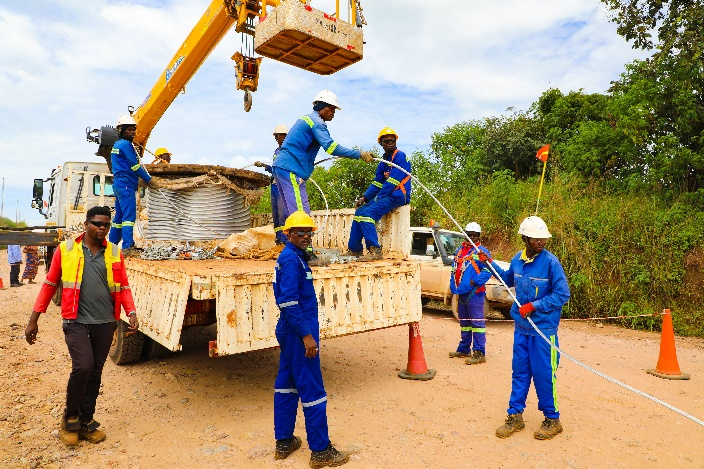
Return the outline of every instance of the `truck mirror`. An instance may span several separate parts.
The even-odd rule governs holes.
[[[44,183],[43,179],[34,179],[33,190],[33,199],[38,200],[42,200],[43,198],[43,183]]]

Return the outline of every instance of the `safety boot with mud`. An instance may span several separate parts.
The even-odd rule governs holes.
[[[85,440],[91,443],[96,444],[101,442],[106,439],[106,434],[102,431],[98,429],[100,423],[92,419],[88,422],[81,421],[81,428],[78,433],[80,439]]]
[[[513,434],[524,429],[526,424],[524,423],[522,413],[517,413],[515,414],[509,414],[506,419],[504,425],[496,429],[496,436],[500,438],[508,438]]]
[[[340,253],[340,257],[360,257],[364,254],[363,253],[362,251],[353,251],[348,249],[347,251],[341,254]]]
[[[545,418],[540,428],[534,434],[534,438],[541,440],[546,440],[554,438],[555,436],[563,431],[563,428],[560,422],[559,418],[553,419],[549,418]]]
[[[279,440],[276,441],[275,460],[281,460],[285,459],[291,454],[300,448],[302,442],[301,438],[294,435],[292,438]]]
[[[66,418],[66,413],[65,411],[60,420],[59,436],[62,442],[67,446],[74,446],[78,445],[79,439],[79,431],[81,427],[80,423],[77,417]]]
[[[365,255],[359,258],[360,261],[372,261],[379,260],[383,258],[382,250],[381,247],[375,246],[373,246],[368,249],[368,253]]]
[[[312,451],[309,465],[313,468],[330,467],[341,466],[349,461],[349,453],[336,450],[334,446],[330,443],[326,449],[321,451]]]
[[[455,351],[456,352],[449,352],[449,358],[466,358],[472,356],[468,353]]]
[[[142,251],[142,249],[132,246],[121,250],[124,258],[136,258],[141,257]]]
[[[465,364],[470,365],[474,365],[486,363],[486,358],[485,353],[478,350],[474,350],[472,354],[465,362]]]

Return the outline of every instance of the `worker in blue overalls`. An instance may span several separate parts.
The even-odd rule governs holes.
[[[486,265],[479,260],[479,254],[484,253],[488,261],[491,257],[489,250],[480,244],[481,226],[474,221],[465,226],[465,232],[475,246],[465,240],[455,253],[450,278],[450,285],[451,293],[458,295],[457,311],[461,332],[461,339],[455,352],[448,353],[451,358],[460,357],[468,357],[465,363],[469,365],[481,364],[486,362],[486,324],[484,318],[484,308],[486,293],[485,283],[491,278],[492,274]]]
[[[306,183],[314,169],[314,163],[318,152],[321,147],[330,155],[362,160],[366,162],[373,162],[373,155],[369,152],[346,148],[339,144],[331,138],[326,123],[333,119],[336,110],[340,109],[336,95],[330,91],[324,90],[317,94],[313,101],[313,112],[298,119],[289,132],[279,151],[278,157],[273,163],[273,175],[279,191],[279,203],[283,206],[284,219],[296,211],[310,212]]]
[[[310,467],[339,466],[349,461],[349,455],[334,448],[329,439],[326,410],[327,398],[323,382],[319,353],[319,327],[317,298],[313,283],[312,271],[307,263],[308,251],[316,226],[312,218],[303,211],[296,211],[286,219],[284,230],[289,240],[277,259],[273,286],[275,298],[280,314],[275,333],[280,347],[280,364],[274,387],[274,421],[276,444],[275,459],[285,459],[301,446],[301,438],[293,435],[299,399],[302,405],[309,448],[311,452]]]
[[[515,286],[515,294],[520,306],[514,303],[510,312],[515,322],[512,367],[512,389],[505,424],[496,430],[496,436],[506,438],[526,427],[522,417],[532,379],[538,398],[538,409],[542,411],[545,418],[539,430],[534,433],[534,437],[541,440],[550,439],[562,432],[556,387],[556,372],[559,362],[559,353],[552,346],[559,347],[557,334],[562,308],[570,298],[570,291],[562,265],[555,255],[544,249],[547,241],[552,236],[543,220],[535,215],[524,219],[518,230],[526,247],[516,254],[511,261],[509,269],[505,271],[493,261],[492,266],[509,287]],[[535,325],[548,339],[549,344],[540,336],[527,319],[529,315]]]
[[[399,169],[386,163],[380,162],[377,167],[375,178],[362,197],[357,200],[355,204],[356,209],[352,224],[348,244],[348,251],[344,255],[360,257],[360,260],[374,260],[382,258],[382,251],[378,241],[378,235],[376,229],[376,223],[385,215],[395,208],[409,203],[411,195],[411,177]],[[386,127],[378,134],[378,141],[384,150],[383,159],[399,166],[410,174],[411,166],[406,157],[405,153],[397,149],[396,144],[398,136],[392,128]],[[362,256],[363,252],[362,239],[364,239],[368,252],[367,256]]]
[[[113,189],[116,197],[115,206],[115,211],[109,234],[109,242],[116,244],[122,240],[122,249],[125,256],[135,255],[137,251],[134,247],[133,231],[136,219],[136,198],[135,194],[138,188],[139,177],[143,179],[151,188],[155,189],[159,187],[140,162],[132,143],[136,132],[136,123],[130,115],[119,116],[116,128],[120,138],[113,146],[111,153],[111,160],[113,176]]]
[[[287,244],[287,238],[283,231],[283,226],[285,219],[283,211],[283,205],[279,203],[279,191],[277,185],[272,175],[270,191],[270,199],[272,210],[272,216],[276,240],[276,244]],[[281,147],[288,133],[288,129],[284,124],[280,124],[275,127],[273,134],[278,146],[274,151],[273,161],[275,161],[279,153]],[[273,174],[273,170],[272,166],[258,161],[253,164],[258,167],[263,167],[268,173]]]

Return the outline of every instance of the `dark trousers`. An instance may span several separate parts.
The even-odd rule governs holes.
[[[21,264],[18,263],[14,264],[10,264],[10,284],[12,285],[19,284],[20,265]]]
[[[65,339],[72,361],[72,369],[67,386],[66,409],[66,415],[70,417],[80,416],[81,421],[88,422],[93,419],[100,387],[103,368],[110,349],[114,332],[117,326],[116,322],[101,324],[84,324],[74,322],[63,324]]]

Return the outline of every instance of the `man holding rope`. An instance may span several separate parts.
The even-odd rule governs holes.
[[[538,407],[544,414],[545,418],[539,430],[534,433],[534,438],[542,440],[551,439],[564,430],[560,422],[556,386],[556,373],[559,362],[559,354],[540,336],[527,319],[528,314],[535,325],[555,346],[559,346],[557,334],[562,308],[571,297],[565,273],[559,259],[544,248],[547,241],[552,236],[543,220],[535,215],[524,219],[518,230],[526,247],[514,256],[508,270],[504,270],[493,261],[491,265],[509,287],[515,286],[516,298],[521,305],[514,304],[510,311],[515,323],[512,366],[512,390],[505,424],[496,430],[498,438],[506,438],[526,427],[522,417],[532,379],[538,398]],[[479,260],[483,262],[489,260],[486,254],[479,254]]]

